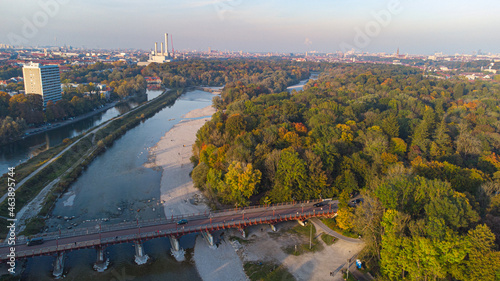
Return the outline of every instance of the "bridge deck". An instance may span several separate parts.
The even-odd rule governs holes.
[[[47,233],[36,236],[44,238],[44,243],[39,245],[27,246],[25,240],[16,240],[15,253],[15,259],[44,255],[49,255],[60,252],[124,243],[128,243],[136,241],[143,241],[163,237],[173,236],[178,237],[190,233],[206,231],[210,232],[221,229],[234,228],[242,228],[250,225],[265,224],[273,224],[284,221],[309,219],[313,217],[332,216],[336,214],[338,201],[328,201],[327,205],[320,207],[313,207],[319,201],[309,201],[267,206],[260,206],[241,209],[234,209],[195,215],[173,217],[169,219],[162,219],[131,222],[88,228],[76,228],[70,231],[55,232]],[[10,247],[5,242],[0,248],[0,261],[5,261],[9,259]],[[176,222],[182,218],[187,219],[188,223],[184,225],[177,225]]]

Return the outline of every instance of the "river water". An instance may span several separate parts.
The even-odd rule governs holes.
[[[59,144],[66,138],[71,138],[80,135],[90,129],[117,116],[126,112],[138,105],[134,103],[130,103],[128,104],[114,107],[85,119],[68,125],[51,130],[41,134],[34,135],[7,145],[0,146],[0,175],[7,172],[9,167],[14,167],[32,157],[34,153],[48,149]],[[147,90],[148,100],[151,100],[159,95],[164,91],[155,90]]]
[[[181,116],[192,110],[209,106],[214,95],[200,91],[192,91],[181,96],[173,106],[164,109],[138,126],[130,130],[113,144],[105,153],[96,158],[56,204],[51,217],[47,222],[50,231],[72,227],[91,227],[101,222],[102,224],[157,218],[165,215],[159,201],[161,171],[143,167],[148,160],[148,150],[155,145],[166,132],[181,120]],[[153,262],[143,266],[134,265],[134,248],[131,243],[109,247],[107,251],[111,262],[110,269],[103,273],[93,271],[92,266],[96,258],[96,250],[82,250],[68,253],[65,266],[66,280],[201,280],[190,258],[192,252],[188,251],[186,261],[180,263],[170,256],[170,244],[168,239],[155,239],[144,244],[145,252],[153,258]],[[28,260],[23,280],[51,280],[51,273],[53,257],[36,257]],[[182,247],[186,249],[194,247],[195,235],[185,235],[180,241]],[[76,216],[71,220],[64,220],[64,216],[69,217]],[[124,273],[129,279],[120,279]]]
[[[291,93],[293,92],[293,90],[297,91],[302,91],[304,86],[311,80],[313,80],[313,81],[318,79],[319,73],[311,73],[311,75],[309,79],[301,80],[298,84],[287,87],[287,91]]]

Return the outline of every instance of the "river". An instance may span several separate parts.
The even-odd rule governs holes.
[[[317,80],[319,76],[319,73],[311,73],[311,75],[309,79],[301,80],[298,84],[287,87],[287,91],[291,93],[293,92],[293,90],[297,91],[302,91],[304,86],[311,80]]]
[[[165,216],[160,201],[160,189],[161,171],[144,167],[148,161],[149,149],[157,144],[162,136],[183,118],[180,117],[195,109],[200,109],[212,104],[213,94],[196,90],[182,95],[172,106],[165,108],[136,127],[130,130],[113,144],[105,153],[97,157],[57,202],[50,217],[47,221],[48,231],[78,227],[91,227],[96,225],[155,218]],[[187,250],[185,262],[177,262],[170,254],[170,243],[167,238],[148,241],[144,243],[144,250],[154,261],[140,267],[134,263],[134,248],[132,244],[123,244],[112,246],[106,249],[107,255],[111,262],[108,270],[101,274],[91,269],[96,257],[95,249],[82,250],[66,253],[65,272],[65,280],[152,280],[201,280],[191,259],[196,236],[192,234],[180,238],[181,247]],[[54,257],[36,257],[28,260],[21,280],[53,280],[51,273]]]
[[[161,171],[143,167],[148,160],[148,150],[155,145],[166,132],[181,120],[181,116],[192,110],[209,106],[214,95],[200,91],[191,91],[181,96],[173,106],[165,108],[138,126],[130,130],[113,144],[105,153],[96,158],[56,204],[51,217],[47,222],[50,231],[61,228],[94,226],[100,222],[103,224],[154,218],[164,216],[163,208],[159,202]],[[111,262],[110,269],[103,273],[93,272],[92,265],[96,257],[95,250],[84,250],[68,253],[65,268],[66,280],[120,280],[116,275],[126,274],[130,278],[124,280],[201,280],[194,266],[190,261],[191,250],[188,250],[186,261],[181,263],[175,261],[170,255],[170,244],[168,239],[155,239],[144,244],[145,252],[153,258],[153,262],[143,266],[134,265],[134,248],[131,243],[108,247],[107,252]],[[38,257],[28,260],[23,280],[51,280],[51,272],[53,257]],[[182,248],[193,248],[195,235],[185,235],[180,241]],[[75,216],[72,220],[64,221],[64,216],[70,217]]]
[[[0,146],[0,175],[7,172],[9,167],[14,167],[27,160],[35,154],[35,153],[43,151],[59,144],[66,138],[71,138],[80,135],[90,129],[117,116],[126,112],[138,104],[130,103],[126,105],[116,106],[105,111],[66,126],[60,127],[40,134],[29,136],[23,139],[7,145]],[[157,90],[147,90],[148,100],[150,100],[160,95],[163,91]]]

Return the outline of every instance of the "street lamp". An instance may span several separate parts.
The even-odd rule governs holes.
[[[57,236],[56,241],[56,251],[58,248],[58,239],[60,238],[61,234],[61,226],[59,223],[58,228],[59,232],[59,236]]]
[[[310,249],[312,249],[312,222],[310,225]]]

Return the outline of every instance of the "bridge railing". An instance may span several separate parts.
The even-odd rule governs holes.
[[[16,255],[19,257],[25,257],[45,255],[57,252],[72,250],[82,248],[96,247],[102,245],[124,243],[139,240],[147,240],[170,235],[177,236],[190,233],[208,231],[212,231],[220,229],[235,228],[242,228],[251,225],[275,223],[283,221],[306,219],[313,217],[329,215],[334,215],[336,211],[329,209],[327,210],[315,210],[298,213],[283,215],[266,216],[257,218],[241,219],[225,222],[211,223],[199,226],[183,226],[177,229],[173,229],[143,232],[114,237],[108,237],[100,239],[92,239],[87,241],[72,243],[68,243],[50,247],[46,247],[36,250],[18,252]],[[6,257],[0,257],[2,260]]]
[[[266,210],[274,209],[276,210],[285,209],[293,205],[296,206],[315,203],[331,199],[315,199],[317,200],[297,201],[283,203],[264,205],[251,206],[242,208],[237,208],[209,211],[202,213],[173,216],[169,218],[165,218],[145,220],[123,222],[116,224],[102,224],[91,227],[83,228],[74,228],[71,230],[64,230],[39,234],[31,237],[41,237],[47,240],[53,240],[78,236],[97,234],[106,232],[137,228],[150,226],[161,225],[172,223],[176,223],[179,219],[186,219],[190,220],[205,219],[211,217],[219,217],[231,214],[240,213],[244,213],[248,214]],[[22,239],[18,239],[18,243],[26,243],[26,238]]]

